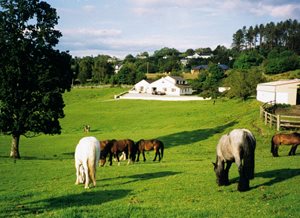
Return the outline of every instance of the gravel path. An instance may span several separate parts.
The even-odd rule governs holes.
[[[116,99],[132,99],[149,100],[153,100],[170,101],[186,101],[203,100],[210,100],[210,98],[207,98],[205,99],[201,97],[195,96],[175,96],[157,95],[147,94],[131,93],[127,93],[125,94],[120,96]]]

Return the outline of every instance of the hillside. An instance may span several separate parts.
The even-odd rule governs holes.
[[[8,158],[11,138],[0,134],[0,172],[2,176],[0,191],[0,214],[4,217],[91,217],[216,217],[292,217],[300,214],[300,204],[298,200],[300,196],[299,179],[300,172],[299,151],[292,157],[287,156],[289,149],[288,145],[279,149],[279,158],[272,158],[270,151],[270,140],[275,131],[264,125],[259,118],[259,103],[253,99],[246,101],[218,99],[215,104],[211,101],[168,102],[133,100],[114,100],[113,96],[125,90],[121,88],[77,88],[64,95],[66,105],[65,118],[61,120],[62,134],[53,136],[42,135],[32,138],[21,137],[20,146],[21,160],[14,161]],[[146,153],[147,161],[133,164],[128,166],[123,161],[119,167],[115,162],[112,166],[107,166],[97,169],[97,187],[85,191],[82,185],[75,186],[74,149],[80,138],[92,134],[101,140],[130,138],[134,140],[156,138],[160,139],[165,145],[164,157],[160,163],[151,161],[155,154],[151,151]],[[238,171],[234,164],[229,173],[231,185],[218,188],[212,164],[215,160],[215,147],[220,137],[235,128],[249,128],[257,139],[255,178],[250,183],[251,190],[241,193],[237,191]],[[85,124],[91,125],[91,132],[87,134],[82,131]]]

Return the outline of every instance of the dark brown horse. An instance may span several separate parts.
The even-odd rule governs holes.
[[[148,140],[141,139],[136,143],[137,151],[137,163],[139,160],[140,152],[141,154],[142,152],[144,161],[146,161],[145,155],[145,151],[155,150],[155,156],[153,160],[154,161],[156,161],[157,155],[159,161],[163,158],[164,146],[164,145],[161,141],[156,139]]]
[[[271,152],[274,157],[278,157],[278,149],[280,145],[292,145],[292,147],[290,150],[288,155],[291,156],[291,155],[295,155],[297,147],[300,143],[300,133],[294,132],[295,133],[288,134],[284,134],[282,133],[276,134],[272,137],[271,144]]]
[[[101,155],[100,156],[101,162],[101,166],[105,166],[104,165],[106,161],[106,158],[109,154],[109,160],[111,166],[112,164],[112,159],[113,155],[117,160],[119,165],[119,153],[120,155],[123,151],[125,153],[126,157],[127,160],[128,158],[128,164],[132,161],[136,160],[135,159],[136,149],[134,141],[130,139],[117,140],[113,139],[114,140],[106,140],[100,143],[101,150],[103,147],[103,151]]]
[[[101,141],[100,142],[100,165],[103,166],[104,166],[106,162],[106,158],[108,154],[110,154],[113,142],[113,140],[103,140]]]

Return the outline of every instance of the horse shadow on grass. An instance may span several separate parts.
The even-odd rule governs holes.
[[[114,180],[119,179],[131,179],[128,181],[117,183],[117,185],[122,185],[137,182],[159,178],[176,175],[182,172],[163,171],[160,172],[149,173],[145,173],[126,176],[121,176],[113,178],[100,179],[101,182],[106,181]],[[111,183],[110,184],[111,186]]]
[[[271,180],[265,182],[261,184],[256,185],[252,187],[249,188],[252,189],[256,189],[260,187],[267,186],[271,186],[277,183],[279,183],[289,179],[293,178],[297,176],[300,176],[300,169],[292,169],[287,168],[283,169],[279,169],[268,171],[263,172],[255,173],[255,177],[254,179],[258,177],[269,179]],[[239,177],[235,177],[237,178],[230,179],[230,184],[236,183],[239,181]]]
[[[264,183],[252,187],[253,189],[258,188],[262,186],[271,186],[275,184],[295,177],[300,175],[300,169],[292,169],[286,168],[284,169],[279,169],[268,171],[263,172],[255,173],[255,177],[269,178],[270,180]]]
[[[117,190],[103,190],[95,191],[91,190],[87,191],[77,194],[73,194],[45,199],[28,203],[29,204],[22,205],[17,207],[19,215],[23,216],[31,214],[37,215],[38,214],[43,214],[44,212],[48,212],[54,210],[64,209],[73,207],[76,208],[83,208],[87,206],[100,205],[107,202],[117,200],[125,197],[130,194],[131,190],[123,189],[119,189]]]
[[[214,128],[203,129],[199,129],[190,131],[184,131],[160,137],[157,137],[162,141],[163,141],[166,147],[171,147],[176,146],[189,144],[204,140],[209,138],[218,133],[223,133],[226,129],[235,125],[239,122],[233,121],[226,124],[214,127]]]

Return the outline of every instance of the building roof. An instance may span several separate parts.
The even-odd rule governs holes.
[[[280,86],[293,84],[297,84],[299,83],[300,85],[300,79],[295,79],[291,80],[282,80],[270,82],[264,83],[257,84],[259,85],[268,86]]]
[[[185,79],[179,76],[168,76],[176,80],[185,81]]]
[[[208,69],[208,65],[198,65],[198,66],[191,68],[194,70],[201,70]],[[229,68],[227,65],[223,64],[218,64],[218,67],[222,69],[223,70],[228,70]]]

